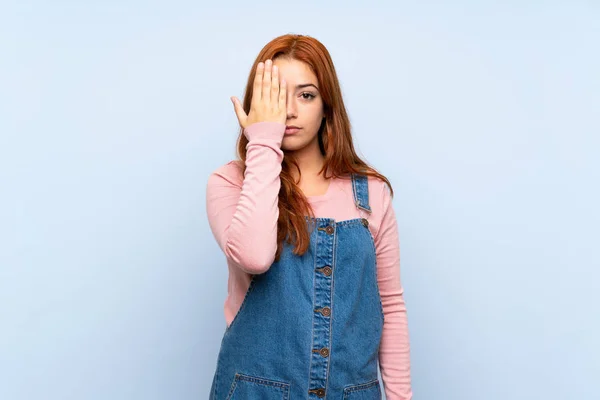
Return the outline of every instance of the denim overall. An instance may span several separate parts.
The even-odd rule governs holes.
[[[378,357],[384,319],[377,282],[375,245],[365,217],[336,222],[333,218],[306,218],[311,230],[309,250],[301,257],[292,253],[293,247],[285,242],[280,259],[264,274],[254,275],[240,309],[223,336],[210,394],[210,400],[277,400],[330,399],[381,400],[381,392],[378,377]],[[355,203],[360,217],[360,209],[370,213],[367,176],[353,174],[352,183]]]

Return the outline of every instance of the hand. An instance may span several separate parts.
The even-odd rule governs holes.
[[[258,64],[254,81],[252,99],[249,114],[246,114],[240,101],[237,97],[231,97],[234,107],[235,112],[241,127],[245,128],[254,123],[261,122],[279,122],[285,124],[287,116],[286,104],[287,100],[285,79],[279,82],[279,72],[277,66],[272,66],[272,60],[268,60],[263,64],[262,62]]]

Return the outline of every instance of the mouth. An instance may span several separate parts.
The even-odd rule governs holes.
[[[298,132],[301,128],[296,126],[286,126],[285,133],[286,134],[293,134]]]

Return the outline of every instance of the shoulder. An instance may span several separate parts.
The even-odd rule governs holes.
[[[374,212],[379,215],[383,214],[390,204],[392,197],[390,188],[385,180],[382,179],[375,176],[363,174],[362,176],[367,178],[367,182],[369,199],[369,205]],[[352,196],[352,182],[350,174],[339,177],[339,181],[343,182],[343,186],[348,194]]]
[[[389,204],[391,200],[391,191],[389,185],[384,180],[374,176],[368,176],[368,184],[370,201],[376,206],[380,206],[386,208]]]
[[[393,216],[391,191],[387,183],[382,179],[372,176],[368,176],[369,198],[370,207],[372,211],[369,217],[370,227],[372,227],[372,232],[375,239],[380,239],[380,234],[385,227],[391,216]]]
[[[224,184],[230,185],[237,186],[241,187],[243,182],[243,162],[240,160],[232,160],[220,166],[213,171],[210,175],[208,181],[208,187],[215,186],[215,185],[220,186]]]

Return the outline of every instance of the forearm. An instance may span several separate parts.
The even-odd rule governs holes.
[[[240,188],[223,182],[223,177],[214,174],[210,177],[207,192],[207,205],[209,221],[219,244],[226,256],[237,264],[248,273],[255,274],[265,273],[273,262],[277,247],[277,222],[279,214],[278,197],[281,183],[280,181],[281,163],[283,159],[283,153],[280,147],[285,125],[271,122],[261,122],[249,126],[245,132],[249,140],[247,148],[244,177]]]

